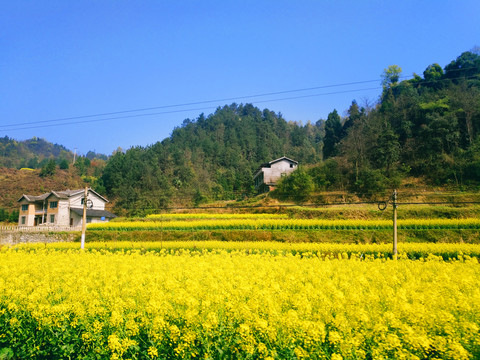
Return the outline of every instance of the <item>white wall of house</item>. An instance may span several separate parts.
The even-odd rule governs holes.
[[[99,210],[104,210],[105,208],[105,200],[104,200],[95,194],[89,191],[88,194],[88,199],[92,201],[93,205],[90,209]],[[83,208],[82,200],[84,197],[84,192],[81,193],[70,197],[70,207],[75,208]]]
[[[268,184],[277,183],[279,179],[283,176],[287,176],[297,169],[297,165],[287,160],[282,160],[273,164],[272,164],[270,168],[262,168],[263,174],[263,183]]]
[[[90,219],[90,223],[99,223],[107,222],[110,220],[105,218],[104,219],[103,221],[102,218],[96,217],[94,217]],[[89,221],[87,218],[87,222]]]
[[[83,220],[83,216],[81,216],[73,212],[70,212],[70,217],[72,220],[72,226],[77,227],[78,227],[82,226]],[[90,223],[108,222],[109,220],[108,218],[104,218],[104,220],[103,221],[101,217],[87,217],[87,224]]]
[[[68,200],[64,199],[66,200],[59,200],[58,205],[58,211],[55,223],[55,225],[64,226],[69,226],[69,220],[70,222],[69,213],[70,213],[69,208]]]
[[[275,183],[283,176],[287,176],[295,170],[297,165],[290,162],[286,160],[283,160],[276,163],[272,164],[270,168],[266,168],[263,170],[264,174],[264,182],[268,184],[269,183]]]
[[[82,226],[83,219],[82,216],[79,215],[73,212],[70,212],[70,219],[72,219],[71,226],[75,227],[79,227]]]

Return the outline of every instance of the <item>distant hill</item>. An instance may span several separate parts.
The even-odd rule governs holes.
[[[62,145],[51,143],[44,139],[35,137],[27,140],[19,141],[6,136],[0,139],[0,167],[20,169],[25,168],[37,169],[43,167],[48,160],[53,159],[58,164],[65,160],[71,163],[75,154]],[[85,156],[91,160],[96,159],[106,160],[107,156],[90,151]]]
[[[0,167],[13,168],[32,168],[34,169],[42,167],[43,164],[50,159],[55,159],[59,161],[63,160],[63,159],[71,161],[73,158],[73,153],[63,146],[57,144],[53,144],[43,139],[35,137],[29,140],[19,141],[18,141],[7,136],[0,138]]]

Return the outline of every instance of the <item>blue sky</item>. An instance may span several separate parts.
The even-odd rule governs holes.
[[[443,67],[462,53],[480,44],[480,1],[419,1],[312,1],[299,0],[211,1],[207,0],[137,1],[107,0],[97,1],[44,1],[2,0],[0,4],[0,135],[22,140],[37,136],[84,154],[91,149],[109,155],[118,147],[147,146],[168,137],[175,126],[180,126],[185,118],[195,119],[201,113],[210,114],[219,106],[232,103],[249,103],[281,113],[289,121],[315,122],[327,116],[335,107],[342,115],[353,100],[376,102],[380,93],[380,76],[384,68],[396,64],[403,69],[402,75],[422,74],[429,64],[438,63]],[[151,110],[92,117],[85,116],[141,109],[156,108]],[[249,96],[316,87],[316,89],[265,96]],[[328,86],[363,81],[371,82],[322,88]],[[169,107],[173,105],[206,102],[207,103]],[[54,119],[81,118],[49,122]]]

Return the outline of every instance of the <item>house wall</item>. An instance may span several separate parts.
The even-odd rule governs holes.
[[[71,226],[78,227],[82,226],[83,220],[83,216],[79,216],[79,215],[73,212],[70,213],[70,218],[73,219],[73,225]],[[99,217],[87,217],[87,224],[89,223],[108,222],[109,220],[110,219],[101,220],[101,218]]]
[[[90,208],[92,209],[99,210],[105,210],[105,201],[93,193],[89,191],[88,194],[88,199],[92,201],[94,206]],[[75,208],[83,208],[82,199],[84,198],[84,194],[83,192],[81,193],[71,197],[70,200],[70,207]]]
[[[92,201],[93,205],[92,207],[89,207],[89,209],[100,210],[105,210],[105,201],[99,197],[95,194],[89,191],[88,194],[88,199]],[[70,197],[70,208],[76,208],[83,209],[82,199],[84,198],[84,193],[83,193]],[[81,226],[83,221],[83,217],[76,214],[70,211],[70,218],[73,219],[73,226]],[[87,218],[87,223],[104,222],[99,218],[91,218]],[[104,220],[107,221],[109,220]]]
[[[68,206],[68,200],[64,199],[60,199],[54,196],[50,196],[47,200],[48,204],[47,207],[47,211],[45,219],[45,225],[68,226],[69,222],[68,213],[69,213]],[[51,208],[51,202],[57,202],[57,208]],[[52,222],[51,216],[54,215],[54,221]]]
[[[264,183],[267,184],[276,183],[282,176],[287,176],[297,169],[297,165],[290,162],[286,160],[283,160],[276,163],[272,164],[270,168],[263,168],[264,176]],[[291,164],[294,167],[290,167]]]
[[[81,226],[82,224],[82,216],[80,216],[73,212],[70,212],[70,218],[73,219],[73,223],[72,226],[77,227]]]
[[[64,226],[69,226],[70,222],[70,218],[69,215],[70,213],[69,208],[69,204],[68,200],[60,200],[58,204],[58,208],[57,215],[55,221],[55,225]]]
[[[26,199],[22,199],[20,203],[19,214],[19,218],[18,225],[21,226],[34,226],[35,210],[35,204],[33,203],[29,203]],[[22,211],[22,205],[25,205],[28,204],[28,210],[26,211]],[[25,216],[25,224],[21,224],[22,215],[23,216]]]
[[[103,222],[101,223],[107,222],[110,220],[106,218],[104,219],[106,220],[103,220],[99,217],[92,217],[91,219],[91,223],[98,223]]]
[[[258,189],[264,182],[264,174],[263,169],[265,168],[263,168],[255,175],[254,180],[255,184],[253,185]]]

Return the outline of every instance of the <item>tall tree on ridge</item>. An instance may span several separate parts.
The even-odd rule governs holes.
[[[336,155],[336,146],[341,139],[342,131],[342,126],[340,120],[340,116],[335,108],[328,116],[325,125],[325,134],[323,152],[323,158],[326,159]]]

